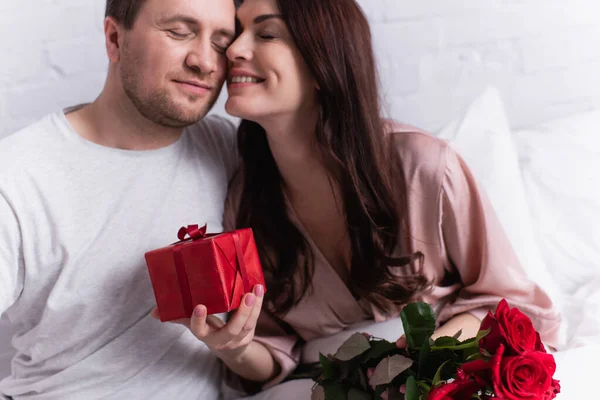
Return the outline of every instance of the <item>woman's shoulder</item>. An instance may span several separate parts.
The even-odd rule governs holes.
[[[425,130],[409,124],[391,120],[385,120],[383,125],[385,134],[391,141],[391,143],[401,151],[408,153],[426,154],[443,152],[447,151],[449,146],[446,141],[435,136],[431,133]]]
[[[425,181],[432,184],[441,184],[445,173],[449,156],[452,152],[450,147],[447,142],[420,128],[407,124],[394,121],[386,120],[384,126],[387,140],[393,151],[397,156],[405,176],[411,180],[418,180]]]

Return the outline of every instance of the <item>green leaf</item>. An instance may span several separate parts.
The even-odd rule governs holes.
[[[412,375],[407,379],[406,384],[406,389],[405,400],[419,400],[419,395],[420,395],[418,387],[415,379]]]
[[[409,303],[404,307],[401,313],[401,317],[409,348],[415,349],[419,349],[425,341],[427,341],[434,331],[436,326],[436,318],[432,308],[427,303],[421,302]]]
[[[322,367],[323,371],[322,375],[322,379],[329,380],[335,379],[336,374],[336,370],[334,366],[330,360],[324,355],[320,353],[319,355],[320,363]]]
[[[476,356],[481,355],[480,351],[479,346],[473,346],[472,348],[464,349],[463,351],[462,358],[468,361],[470,361],[468,360],[474,356]]]
[[[377,366],[374,373],[369,380],[369,384],[374,388],[379,385],[388,384],[399,375],[411,367],[413,363],[412,359],[399,355],[394,355],[394,356],[383,359]]]
[[[429,341],[425,341],[422,345],[419,353],[418,364],[418,374],[419,378],[422,378],[426,373],[427,367],[429,366],[428,359],[431,351],[430,346],[431,348]]]
[[[416,381],[418,387],[422,388],[421,389],[427,393],[430,391],[431,387],[424,382],[419,380],[420,381]]]
[[[349,400],[370,400],[373,398],[372,397],[369,393],[359,390],[355,388],[351,388],[348,393],[347,398]]]
[[[480,330],[476,337],[469,338],[464,340],[465,341],[460,341],[454,337],[445,336],[437,338],[432,346],[432,350],[440,350],[444,349],[457,350],[461,350],[474,348],[478,348],[480,339],[487,335],[491,331],[489,330],[482,331]]]
[[[368,390],[368,382],[366,372],[362,368],[358,368],[356,369],[356,373],[358,376],[358,380],[360,385],[363,390]]]
[[[343,381],[347,379],[351,371],[350,363],[348,362],[344,362],[337,365],[339,373],[338,378],[338,380],[342,380]]]
[[[345,341],[335,354],[334,358],[340,361],[347,361],[352,359],[355,357],[360,355],[371,348],[368,340],[363,334],[359,333],[354,333],[349,339]]]
[[[452,360],[447,360],[439,367],[432,381],[432,386],[434,386],[438,384],[441,380],[441,376],[443,368]]]
[[[484,337],[488,335],[490,333],[491,329],[490,327],[489,329],[485,330],[479,330],[476,336],[475,340],[478,342]]]
[[[436,351],[448,349],[449,350],[462,350],[474,348],[478,348],[478,340],[475,338],[471,338],[464,341],[460,342],[455,339],[451,337],[440,337],[434,343],[431,347],[432,351]]]
[[[456,338],[448,336],[441,336],[435,340],[433,346],[446,348],[447,347],[455,346],[461,343],[456,339]]]
[[[390,342],[386,340],[380,340],[376,341],[371,341],[370,343],[371,349],[365,353],[363,357],[364,362],[366,362],[374,359],[379,360],[385,353],[397,350],[399,350],[395,343]]]
[[[326,382],[321,385],[324,387],[325,399],[328,400],[346,400],[346,391],[343,385],[336,382]]]
[[[478,352],[471,355],[470,355],[466,358],[466,362],[468,362],[476,360],[485,359],[484,355],[479,352]]]

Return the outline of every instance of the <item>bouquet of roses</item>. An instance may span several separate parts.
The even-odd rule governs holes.
[[[435,340],[431,338],[435,328],[435,316],[431,307],[425,303],[411,303],[403,309],[401,316],[407,342],[407,348],[398,348],[395,343],[360,333],[354,334],[340,347],[334,355],[320,356],[320,375],[316,380],[312,395],[313,400],[347,399],[354,400],[384,399],[391,400],[449,400],[494,399],[517,400],[529,399],[551,400],[560,392],[559,382],[553,378],[556,367],[553,355],[547,353],[529,318],[516,308],[511,309],[506,301],[502,299],[493,315],[490,311],[481,324],[479,332],[475,338],[459,341],[460,331],[453,337],[440,337]]]

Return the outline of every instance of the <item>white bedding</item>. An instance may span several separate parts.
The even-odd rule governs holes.
[[[567,328],[567,344],[566,349],[573,349],[588,346],[600,346],[600,275],[581,287],[571,296],[566,299],[563,310],[563,318],[565,319]]]
[[[13,330],[8,323],[4,320],[0,320],[0,379],[10,374],[10,361],[14,353],[14,351],[11,345],[11,339],[13,334]]]

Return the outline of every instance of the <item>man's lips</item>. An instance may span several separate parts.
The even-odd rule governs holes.
[[[173,80],[175,82],[186,90],[193,93],[198,94],[206,94],[212,90],[212,86],[206,83],[202,82],[187,80]]]

